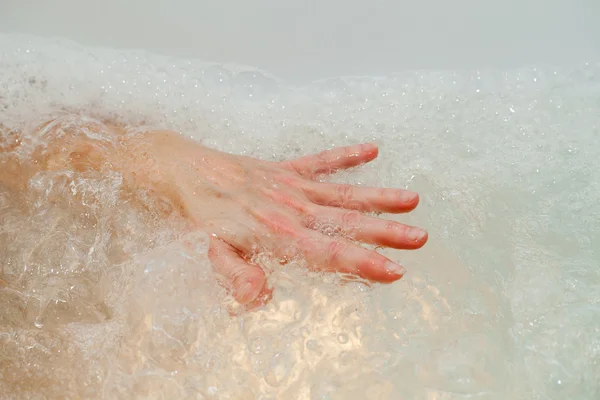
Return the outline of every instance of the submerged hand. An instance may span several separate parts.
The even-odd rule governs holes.
[[[418,205],[418,194],[402,190],[371,188],[319,182],[315,180],[318,176],[365,163],[375,159],[379,151],[375,145],[365,144],[336,149],[286,162],[269,162],[212,150],[172,132],[161,132],[150,135],[155,162],[146,168],[154,187],[171,199],[173,205],[197,226],[211,235],[209,257],[216,271],[230,287],[236,300],[250,308],[265,302],[270,295],[264,271],[252,262],[252,256],[260,252],[267,252],[284,263],[298,257],[305,259],[313,268],[353,274],[372,281],[391,282],[401,278],[405,271],[402,267],[374,251],[361,247],[357,242],[401,249],[416,249],[424,245],[428,236],[424,230],[365,215],[361,212],[403,213],[413,210]]]
[[[403,277],[404,268],[374,251],[360,246],[359,242],[400,249],[417,249],[427,242],[427,233],[421,229],[365,215],[364,212],[402,213],[413,210],[418,204],[418,194],[403,190],[359,187],[348,185],[317,182],[319,176],[360,165],[376,158],[379,151],[375,145],[365,144],[336,149],[286,162],[269,162],[213,150],[171,131],[142,131],[138,128],[126,129],[92,120],[67,117],[48,124],[44,129],[57,143],[45,151],[34,165],[62,169],[67,165],[76,170],[102,170],[107,167],[122,172],[125,183],[144,192],[150,192],[167,213],[176,212],[189,219],[193,225],[211,235],[209,257],[217,273],[231,290],[237,301],[250,309],[266,302],[271,294],[263,269],[253,263],[253,256],[264,252],[284,263],[298,258],[303,259],[313,268],[356,275],[371,281],[391,282]],[[91,139],[97,136],[105,139]]]

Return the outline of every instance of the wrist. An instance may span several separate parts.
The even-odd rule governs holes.
[[[184,148],[177,139],[178,135],[169,131],[147,131],[119,137],[115,151],[109,154],[107,164],[109,168],[121,174],[123,178],[123,185],[138,193],[145,193],[144,197],[150,200],[163,211],[169,213],[175,209],[180,213],[184,213],[182,190],[178,183],[181,175],[181,164],[179,160],[185,155]]]

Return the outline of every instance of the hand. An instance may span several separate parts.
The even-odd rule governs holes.
[[[402,190],[372,188],[317,182],[318,176],[365,163],[377,158],[378,150],[373,143],[340,148],[286,162],[269,162],[212,150],[172,132],[163,131],[146,136],[151,151],[142,153],[152,156],[134,162],[138,177],[145,173],[157,192],[167,196],[176,209],[211,236],[209,257],[216,271],[231,290],[237,301],[250,309],[267,302],[271,293],[266,284],[265,271],[251,262],[253,255],[264,251],[284,263],[299,257],[305,259],[311,267],[323,270],[354,274],[371,281],[392,282],[402,277],[405,271],[402,267],[374,251],[361,247],[358,242],[399,249],[418,249],[427,242],[427,233],[421,229],[365,215],[361,212],[404,213],[416,208],[419,200],[416,193]]]
[[[252,263],[253,255],[267,253],[285,263],[298,258],[306,260],[309,266],[318,269],[353,274],[372,281],[391,282],[401,278],[405,272],[402,267],[376,252],[360,246],[359,242],[400,249],[418,249],[428,240],[425,230],[365,215],[362,212],[402,213],[410,211],[418,205],[417,193],[402,190],[373,188],[317,182],[319,176],[360,165],[376,158],[379,150],[372,143],[336,149],[286,162],[269,162],[212,150],[171,131],[142,131],[138,128],[130,129],[79,117],[69,117],[47,123],[42,127],[53,144],[34,157],[36,168],[90,170],[114,169],[123,173],[125,183],[151,193],[167,213],[176,212],[191,220],[192,224],[211,235],[209,257],[219,277],[231,290],[236,300],[248,309],[264,304],[271,295],[263,269]],[[96,139],[80,132],[93,132]]]

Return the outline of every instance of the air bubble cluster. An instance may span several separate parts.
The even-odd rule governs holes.
[[[380,251],[407,266],[408,274],[394,285],[368,287],[333,276],[307,272],[300,264],[274,269],[271,277],[275,290],[272,302],[260,311],[233,317],[227,311],[228,294],[216,284],[206,253],[208,239],[149,213],[141,213],[122,200],[119,176],[87,177],[50,172],[37,176],[19,193],[0,186],[0,399],[68,398],[129,399],[133,398],[204,399],[445,399],[456,398],[519,399],[548,398],[597,399],[600,392],[600,229],[600,65],[592,63],[522,70],[402,73],[385,77],[337,77],[300,87],[289,85],[263,71],[163,57],[141,52],[86,48],[70,42],[0,34],[0,147],[10,132],[43,120],[57,111],[68,110],[180,131],[213,148],[268,160],[282,160],[340,145],[376,141],[380,146],[379,160],[351,172],[334,175],[333,181],[418,190],[422,203],[414,213],[389,218],[429,229],[430,242],[419,252]]]

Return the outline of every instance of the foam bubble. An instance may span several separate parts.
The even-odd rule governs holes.
[[[335,276],[311,274],[294,265],[273,271],[274,299],[265,309],[233,318],[227,313],[227,294],[216,284],[206,254],[206,238],[201,235],[184,236],[176,223],[138,212],[119,199],[119,176],[93,178],[53,173],[36,175],[25,192],[0,191],[0,398],[73,397],[77,398],[320,399],[475,398],[597,398],[600,372],[600,263],[598,223],[600,216],[600,134],[600,67],[595,64],[521,70],[398,74],[385,77],[339,77],[295,88],[262,71],[162,57],[147,53],[85,48],[70,42],[4,35],[0,37],[0,123],[8,130],[32,124],[64,109],[178,130],[221,150],[275,161],[339,145],[375,140],[381,146],[380,159],[368,166],[332,177],[339,182],[409,188],[421,192],[422,203],[414,213],[392,219],[428,228],[431,242],[419,252],[380,251],[406,265],[409,274],[397,284],[367,288],[358,282],[341,284]]]

